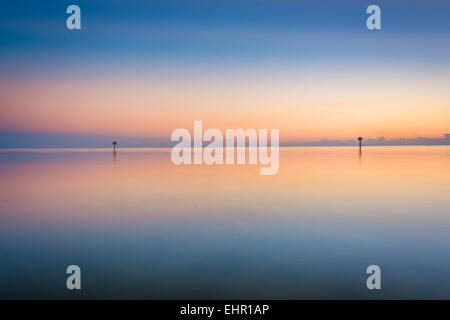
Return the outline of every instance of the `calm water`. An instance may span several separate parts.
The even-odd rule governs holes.
[[[435,147],[366,147],[360,156],[356,147],[337,147],[280,148],[280,172],[274,176],[259,176],[259,165],[225,166],[174,166],[170,160],[170,149],[121,149],[114,157],[111,150],[0,150],[0,298],[311,298],[450,298],[450,146]],[[82,291],[67,291],[65,268],[75,263],[82,268]],[[366,266],[378,264],[382,271],[382,291],[373,292],[366,289]]]

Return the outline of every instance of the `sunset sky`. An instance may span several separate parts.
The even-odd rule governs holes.
[[[192,129],[194,120],[202,120],[205,128],[279,128],[281,141],[311,141],[325,139],[352,139],[357,136],[394,138],[423,136],[439,137],[450,130],[450,1],[341,1],[233,0],[133,1],[133,6],[124,1],[17,1],[0,3],[0,124],[1,146],[23,145],[19,137],[51,137],[68,146],[78,145],[99,146],[98,137],[139,141],[150,145],[168,142],[172,131],[177,128]],[[378,4],[381,8],[382,30],[366,29],[366,9],[369,4]],[[82,30],[66,29],[66,7],[74,3],[81,7]]]

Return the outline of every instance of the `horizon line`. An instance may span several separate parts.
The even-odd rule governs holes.
[[[0,130],[0,149],[38,148],[107,148],[112,145],[112,141],[118,141],[117,147],[128,148],[168,148],[173,147],[176,143],[170,141],[170,138],[157,137],[127,136],[120,138],[118,136],[96,135],[70,134],[5,131]],[[445,133],[440,137],[391,138],[390,140],[382,136],[377,138],[367,138],[363,139],[364,146],[413,146],[450,145],[450,133]],[[280,140],[279,147],[328,146],[358,146],[357,136],[355,139],[325,139],[308,141],[284,140]],[[203,147],[210,143],[205,141]],[[267,145],[270,146],[270,138]]]

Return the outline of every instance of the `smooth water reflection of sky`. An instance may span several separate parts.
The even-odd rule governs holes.
[[[332,298],[450,298],[450,198],[450,146],[435,147],[366,147],[360,156],[357,149],[348,147],[280,148],[280,172],[274,176],[259,176],[259,166],[174,166],[170,160],[170,149],[139,149],[119,150],[114,157],[110,150],[0,150],[0,255],[0,298]],[[75,263],[82,268],[82,291],[67,291],[65,267]],[[382,272],[382,291],[367,291],[365,268],[371,264],[380,265]]]

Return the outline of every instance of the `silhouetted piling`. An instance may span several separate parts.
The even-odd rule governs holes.
[[[361,152],[362,144],[362,139],[364,139],[360,136],[358,137],[359,145],[359,149]]]

